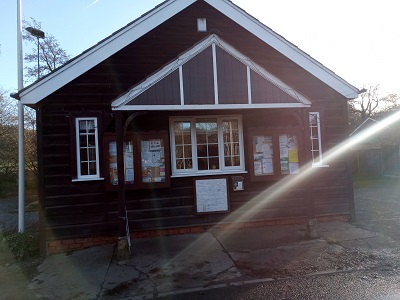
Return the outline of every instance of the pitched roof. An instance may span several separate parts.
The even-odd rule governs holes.
[[[150,11],[81,54],[53,72],[25,88],[19,92],[20,98],[23,104],[35,104],[95,66],[136,40],[195,2],[201,0],[167,0]],[[230,1],[226,0],[202,0],[210,5],[231,19],[269,45],[287,57],[301,67],[348,99],[357,98],[359,90],[347,82],[307,54],[263,24]]]

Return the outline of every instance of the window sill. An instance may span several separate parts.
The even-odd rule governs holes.
[[[232,175],[230,174],[244,174],[248,173],[247,171],[243,170],[237,170],[235,171],[224,171],[208,173],[193,173],[177,174],[171,175],[171,178],[194,177],[207,176]]]
[[[316,164],[311,166],[313,167],[311,168],[326,168],[330,166],[326,164]]]
[[[98,178],[80,178],[72,179],[72,182],[79,182],[94,181],[100,181],[105,179],[100,177]]]

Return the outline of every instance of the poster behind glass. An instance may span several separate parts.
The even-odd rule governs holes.
[[[143,183],[162,182],[166,181],[165,151],[164,148],[164,139],[150,139],[148,140],[141,140],[141,159],[142,175],[141,175]]]
[[[253,136],[253,154],[254,174],[255,176],[272,175],[274,174],[273,159],[273,145],[272,136],[262,135]]]
[[[298,139],[296,135],[290,134],[280,134],[279,137],[280,159],[280,164],[281,174],[295,174],[299,173],[299,156],[298,154],[299,150]]]
[[[124,168],[125,184],[134,184],[134,162],[133,151],[134,153],[133,145],[133,141],[124,142],[123,146]],[[116,141],[110,141],[109,144],[109,164],[110,184],[114,186],[118,185],[118,179],[117,156],[117,150]]]

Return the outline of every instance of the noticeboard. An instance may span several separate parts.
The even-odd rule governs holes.
[[[223,178],[201,179],[195,179],[195,185],[194,183],[195,193],[195,199],[196,213],[199,214],[214,213],[229,212],[229,194],[227,178]]]

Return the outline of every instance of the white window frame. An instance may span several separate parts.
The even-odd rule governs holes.
[[[99,150],[98,127],[98,122],[96,117],[80,117],[75,119],[75,124],[76,146],[76,158],[77,174],[77,178],[72,181],[95,180],[100,180],[100,173]],[[81,165],[80,146],[80,137],[79,122],[82,121],[94,121],[95,148],[96,170],[96,174],[86,175],[82,175]]]
[[[170,117],[170,135],[171,155],[172,177],[197,176],[241,173],[245,173],[244,144],[242,118],[240,115],[202,115],[200,116],[176,117]],[[205,119],[207,118],[212,118],[217,120],[218,135],[219,163],[220,168],[213,170],[198,170],[197,155],[196,125],[196,119]],[[192,159],[192,169],[176,169],[176,162],[175,140],[174,129],[174,122],[185,121],[190,122],[191,126]],[[224,153],[223,128],[221,123],[226,120],[238,120],[239,148],[240,154],[239,152],[240,166],[225,166]]]
[[[310,148],[312,159],[312,167],[328,167],[328,165],[324,164],[323,161],[322,140],[321,128],[320,113],[318,112],[309,112],[309,120],[310,138],[311,150]],[[314,153],[317,152],[313,148],[313,144],[314,146],[313,140],[317,140],[318,141],[318,152],[317,159]],[[311,124],[311,115],[316,115],[316,125]],[[316,131],[317,135],[316,137],[312,136],[314,131]]]

